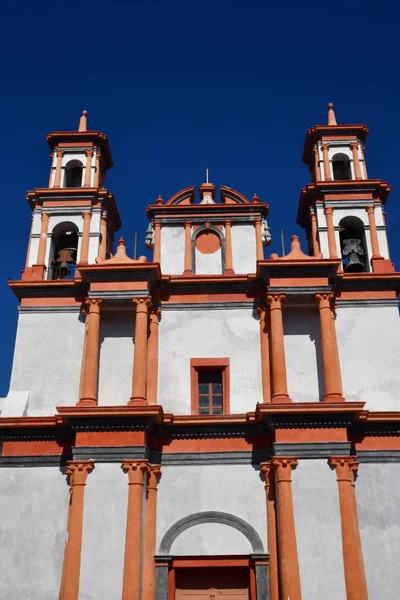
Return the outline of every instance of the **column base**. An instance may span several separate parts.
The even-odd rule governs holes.
[[[224,273],[224,275],[229,275],[227,276],[235,275],[235,271],[232,269],[226,269]]]
[[[377,273],[391,273],[395,271],[394,265],[390,260],[380,256],[373,256],[371,259],[372,272]]]
[[[272,400],[271,398],[272,403],[291,403],[292,401],[288,394],[277,393],[272,395]]]
[[[35,264],[30,267],[26,267],[22,272],[22,278],[21,276],[22,281],[40,281],[44,280],[45,272],[45,264]]]
[[[345,402],[345,398],[342,395],[338,394],[325,394],[324,399],[323,397],[323,402],[333,403],[337,402],[341,403]]]
[[[192,270],[184,270],[183,275],[186,276],[193,276],[194,274]]]
[[[146,397],[132,396],[129,401],[128,404],[128,406],[147,406],[148,404],[147,399]]]
[[[97,400],[93,398],[82,398],[77,402],[76,406],[97,406]]]

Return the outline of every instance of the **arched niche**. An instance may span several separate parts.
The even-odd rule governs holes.
[[[338,153],[332,156],[332,164],[333,180],[351,180],[352,178],[351,167],[349,158],[346,154],[342,153]]]
[[[48,273],[48,279],[56,280],[73,278],[75,274],[75,268],[77,260],[78,242],[78,236],[79,232],[78,227],[74,222],[66,221],[58,224],[53,228],[52,232]]]
[[[75,159],[68,162],[65,166],[64,187],[71,188],[82,187],[83,169],[83,163],[76,159]]]
[[[219,227],[212,225],[207,226],[203,225],[194,230],[192,234],[192,264],[193,272],[197,274],[223,274],[225,270],[225,238],[223,232]]]
[[[343,268],[345,272],[362,272],[369,271],[369,261],[364,224],[361,219],[352,215],[350,215],[343,218],[339,223],[339,230],[341,251],[343,262]]]

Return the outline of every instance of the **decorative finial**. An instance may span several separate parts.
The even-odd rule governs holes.
[[[158,205],[162,205],[163,203],[164,202],[162,197],[160,196],[162,195],[159,195],[156,201],[157,206]]]
[[[207,167],[206,170],[206,183],[209,183],[209,171]]]
[[[252,198],[252,203],[257,203],[261,200],[260,199],[254,192],[254,194]]]
[[[79,126],[78,131],[81,132],[86,132],[87,130],[87,111],[85,110],[82,111],[82,115],[80,118]]]
[[[126,244],[124,238],[123,239],[122,235],[118,241],[117,245],[120,246],[124,246],[125,248]]]
[[[328,125],[333,125],[333,126],[337,125],[334,109],[333,111],[333,105],[334,104],[330,103],[328,105]]]

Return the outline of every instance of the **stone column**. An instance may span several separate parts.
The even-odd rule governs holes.
[[[185,232],[185,244],[184,267],[184,273],[191,274],[193,273],[192,256],[191,230],[191,222],[186,221],[184,222]]]
[[[122,600],[141,600],[142,557],[142,530],[143,508],[143,487],[145,483],[145,478],[148,468],[147,463],[143,461],[133,461],[127,460],[122,462],[122,469],[128,473],[128,499],[126,529],[125,556],[124,560],[123,581]]]
[[[360,560],[362,553],[359,534],[356,530],[358,525],[352,489],[353,475],[351,468],[354,462],[354,458],[349,456],[345,457],[336,457],[329,458],[330,465],[335,468],[338,485],[340,513],[341,518],[342,540],[343,556],[345,577],[346,593],[347,600],[368,600],[368,594],[365,581],[365,572]]]
[[[284,338],[282,314],[282,302],[285,298],[285,294],[267,295],[267,301],[270,307],[270,338],[272,381],[272,402],[286,402],[290,401],[287,388],[286,361],[285,357]]]
[[[136,308],[136,318],[135,329],[134,352],[133,376],[132,385],[132,394],[128,405],[147,405],[146,392],[147,370],[147,342],[148,320],[148,310],[151,305],[150,298],[134,298],[133,303]]]
[[[47,246],[47,239],[49,223],[50,215],[47,213],[41,212],[41,228],[39,244],[38,251],[37,260],[37,264],[41,265],[45,265],[46,252]]]
[[[57,158],[56,169],[54,183],[53,187],[56,188],[60,188],[61,178],[62,159],[64,155],[64,151],[62,150],[57,150],[56,154]]]
[[[91,459],[90,461],[68,461],[66,470],[66,474],[69,476],[70,490],[70,496],[65,547],[60,588],[59,600],[78,600],[80,578],[81,556],[84,503],[84,487],[86,483],[88,473],[93,469],[94,463]]]
[[[260,331],[260,342],[261,364],[261,373],[263,396],[263,403],[271,403],[271,377],[270,373],[269,338],[269,331],[267,313],[266,307],[260,306],[258,308]]]
[[[292,468],[297,465],[297,459],[293,457],[273,457],[272,464],[275,470],[277,489],[278,511],[278,535],[279,555],[281,594],[282,599],[301,600],[301,590],[296,537],[291,482],[291,478]]]
[[[81,245],[80,259],[79,262],[81,264],[88,264],[89,245],[90,237],[90,232],[91,212],[86,212],[86,211],[82,213],[83,221],[83,227]]]
[[[333,310],[330,300],[334,298],[334,294],[315,294],[315,299],[318,303],[320,319],[320,324],[322,351],[322,357],[324,374],[325,390],[324,401],[329,402],[344,402],[343,394],[341,373]]]
[[[357,142],[350,142],[350,147],[352,151],[354,168],[355,178],[357,180],[362,180],[362,178],[358,153],[358,149],[359,143]]]
[[[98,149],[96,153],[95,168],[94,187],[98,189],[100,182],[100,168],[101,154]]]
[[[330,165],[329,154],[329,150],[330,144],[322,144],[321,146],[323,154],[324,172],[324,180],[327,181],[332,181],[331,167]]]
[[[91,187],[91,170],[92,160],[94,153],[94,151],[90,149],[85,151],[86,157],[85,179],[84,183],[84,187]]]
[[[315,177],[315,181],[321,181],[321,172],[319,162],[319,152],[317,147],[313,148],[314,159]]]
[[[319,256],[320,254],[320,249],[318,240],[317,225],[316,217],[314,209],[310,209],[311,232],[312,239],[313,255],[315,256]]]
[[[279,600],[278,558],[277,543],[276,512],[275,476],[274,470],[271,466],[270,462],[261,463],[261,471],[264,476],[266,496],[267,535],[267,541],[269,557],[269,576],[270,600]]]
[[[325,207],[324,212],[326,217],[327,231],[328,240],[329,254],[329,258],[338,258],[336,243],[335,233],[333,221],[333,207]]]
[[[156,549],[156,525],[157,503],[157,488],[161,475],[161,468],[159,465],[149,466],[146,507],[145,528],[144,555],[144,566],[143,587],[142,600],[156,600],[156,571],[154,557]]]
[[[158,376],[158,359],[159,345],[158,341],[159,325],[159,319],[162,311],[158,308],[150,308],[149,330],[149,334],[147,346],[147,392],[146,396],[149,404],[157,404]]]
[[[261,219],[256,219],[254,222],[256,238],[256,259],[257,261],[262,260],[264,260],[264,255],[262,239],[261,223],[262,223]]]
[[[100,309],[103,303],[102,299],[95,299],[91,298],[86,300],[88,308],[86,319],[87,326],[85,329],[86,334],[83,352],[81,374],[82,372],[81,383],[81,392],[78,404],[88,406],[93,405],[97,405],[98,377],[99,365],[99,343],[100,321]]]
[[[162,224],[159,222],[155,222],[154,225],[154,247],[153,262],[158,263],[162,262],[161,261],[161,230]]]
[[[370,230],[370,236],[372,251],[372,258],[381,258],[378,238],[376,226],[375,215],[375,210],[374,206],[369,206],[365,208],[366,212],[367,212]]]
[[[233,265],[232,242],[231,233],[232,221],[226,221],[225,224],[225,274],[229,275],[234,274]]]
[[[99,257],[103,259],[104,260],[106,259],[107,247],[107,213],[106,211],[102,213],[101,220],[100,229],[101,235],[101,239],[99,249]]]

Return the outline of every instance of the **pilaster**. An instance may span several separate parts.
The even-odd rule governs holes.
[[[272,402],[286,402],[291,401],[289,397],[287,386],[286,361],[285,354],[283,324],[282,313],[282,303],[286,297],[285,294],[273,294],[267,296],[267,302],[270,308],[270,338],[272,385]]]
[[[277,533],[277,527],[275,478],[275,472],[270,462],[265,462],[260,465],[262,473],[264,477],[266,496],[267,537],[267,543],[269,555],[269,574],[270,600],[279,600],[278,556]]]
[[[154,556],[156,549],[156,527],[157,505],[157,494],[158,484],[161,477],[161,469],[160,465],[151,465],[148,471],[148,478],[146,508],[145,527],[144,554],[143,592],[142,594],[143,600],[156,600],[156,570]]]
[[[128,404],[138,406],[147,404],[146,393],[147,371],[147,342],[148,320],[148,312],[151,305],[151,300],[147,297],[145,298],[133,298],[133,304],[136,309],[135,335],[134,346],[134,358],[132,386],[132,394]]]
[[[315,299],[318,305],[320,320],[321,341],[322,347],[322,356],[324,375],[325,391],[324,400],[328,402],[344,402],[339,356],[336,333],[336,329],[331,301],[334,297],[334,294],[321,294],[319,293],[315,295]]]

